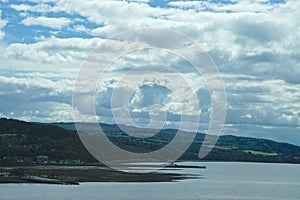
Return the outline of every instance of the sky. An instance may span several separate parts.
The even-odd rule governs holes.
[[[197,42],[208,54],[214,62],[223,80],[226,93],[226,117],[222,134],[230,134],[243,136],[265,138],[300,145],[300,21],[300,0],[224,0],[180,1],[136,0],[110,1],[88,0],[0,0],[0,117],[4,117],[37,122],[73,122],[72,95],[77,76],[84,62],[93,50],[120,32],[149,27],[170,29],[183,34]],[[175,66],[195,91],[201,109],[200,126],[199,131],[206,131],[211,114],[209,93],[201,77],[197,77],[190,69],[189,63],[173,55],[149,50],[127,55],[112,67],[119,73],[108,73],[104,82],[99,85],[96,96],[97,118],[100,122],[113,123],[113,108],[110,100],[114,89],[120,91],[126,87],[117,83],[121,70],[138,62],[157,61],[164,65]],[[159,78],[148,77],[138,85],[130,100],[131,115],[136,123],[141,125],[149,123],[149,114],[153,105],[160,105],[161,110],[166,111],[168,127],[176,128],[180,119],[178,104],[172,92],[163,81],[163,77]],[[187,105],[180,109],[187,116],[192,118],[198,113]],[[88,121],[94,117],[87,111],[81,121]],[[185,92],[186,86],[177,83],[176,87]],[[184,97],[189,99],[192,94],[188,93]]]

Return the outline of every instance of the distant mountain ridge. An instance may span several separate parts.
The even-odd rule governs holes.
[[[13,164],[18,162],[31,163],[36,162],[37,155],[44,155],[48,156],[50,161],[57,163],[62,160],[79,160],[83,163],[93,163],[97,162],[83,146],[77,134],[74,123],[59,123],[49,124],[33,123],[10,119],[0,118],[0,163],[9,163]],[[228,135],[226,136],[221,136],[212,151],[203,159],[209,161],[240,161],[265,162],[300,163],[300,147],[291,144],[275,142],[270,140],[242,137]],[[120,129],[117,125],[101,124],[102,129],[113,143],[126,150],[136,152],[148,152],[162,148],[172,140],[178,130],[172,129],[162,130],[155,136],[148,138],[137,138],[128,135]],[[198,133],[190,147],[179,160],[199,160],[198,153],[206,134]],[[96,124],[83,123],[87,126],[87,131],[95,131]],[[133,127],[128,127],[133,131],[140,132],[146,130]]]

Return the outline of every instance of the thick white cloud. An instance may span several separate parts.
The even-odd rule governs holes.
[[[41,2],[41,4],[36,4],[38,5],[33,6],[26,4],[11,4],[11,8],[17,11],[31,12],[35,12],[42,13],[49,12],[51,8],[51,6],[47,4],[45,4]]]
[[[169,3],[177,8],[166,8],[152,7],[147,4],[142,4],[134,2],[118,1],[97,1],[92,0],[84,3],[78,0],[58,0],[56,4],[44,10],[38,9],[44,12],[66,12],[70,14],[78,14],[87,18],[89,22],[98,24],[97,28],[88,28],[82,25],[77,25],[70,29],[102,37],[110,37],[119,32],[142,27],[156,27],[171,28],[184,33],[196,40],[210,53],[223,72],[234,72],[250,74],[269,75],[292,82],[296,82],[299,75],[299,63],[297,58],[299,53],[299,39],[300,35],[298,18],[300,13],[296,9],[300,7],[299,1],[292,0],[279,4],[272,4],[267,1],[237,1],[230,4],[217,4],[206,1],[186,1],[182,2],[178,1]],[[180,4],[192,6],[206,4],[202,11],[193,7],[190,9],[181,9]],[[37,4],[30,9],[34,11],[36,7],[44,4]],[[286,64],[289,67],[281,67]],[[243,70],[246,66],[249,70]]]
[[[191,9],[199,11],[203,11],[208,10],[216,12],[264,12],[270,10],[274,8],[275,7],[269,4],[269,0],[264,1],[264,0],[260,1],[250,0],[242,0],[244,1],[221,2],[215,3],[215,4],[208,1],[175,1],[167,3],[171,6],[180,8],[185,9]]]
[[[42,16],[38,17],[29,17],[23,20],[21,23],[27,26],[37,26],[35,25],[49,27],[53,29],[60,29],[65,26],[68,26],[71,22],[71,20],[67,18],[59,17],[61,18],[45,17]]]
[[[86,58],[87,54],[95,48],[102,40],[98,38],[89,39],[75,38],[59,38],[52,37],[48,38],[41,38],[35,43],[29,44],[15,43],[10,45],[5,49],[4,54],[7,58],[14,59],[34,61],[38,63],[50,63],[55,64],[70,63],[74,63],[79,64]]]

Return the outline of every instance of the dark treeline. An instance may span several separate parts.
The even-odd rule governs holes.
[[[37,163],[36,156],[43,155],[48,156],[49,162],[56,163],[60,163],[65,160],[69,161],[76,160],[82,163],[96,163],[97,161],[90,155],[81,142],[78,136],[73,123],[45,124],[31,123],[10,119],[2,119],[0,121],[0,163],[4,164],[27,163]],[[232,136],[221,136],[213,149],[204,159],[210,161],[245,161],[268,162],[279,162],[300,163],[300,147],[285,143],[280,143],[269,140]],[[155,136],[148,138],[138,138],[130,136],[125,133],[116,125],[112,125],[102,124],[102,128],[113,143],[126,150],[134,152],[148,152],[160,149],[171,141],[177,132],[177,130],[162,130]],[[193,143],[179,160],[199,160],[198,153],[205,136],[204,134],[198,133],[195,138]],[[141,132],[145,130],[131,127],[131,131]],[[95,125],[87,124],[87,129],[92,130]]]

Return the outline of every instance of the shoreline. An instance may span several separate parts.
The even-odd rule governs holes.
[[[177,162],[164,168],[160,171],[148,173],[128,173],[114,170],[105,166],[100,163],[93,165],[29,165],[8,167],[10,166],[0,167],[0,171],[14,172],[15,174],[4,176],[0,176],[0,184],[17,183],[38,183],[55,184],[70,185],[75,184],[75,185],[86,182],[171,182],[192,179],[197,179],[201,178],[201,175],[189,174],[183,174],[179,171],[187,168],[194,169],[205,170],[206,168],[205,163],[215,163],[219,162],[224,163],[233,163],[228,161],[202,161],[198,162],[188,161],[184,161],[188,163]],[[258,162],[235,162],[238,163],[250,163],[273,164],[296,164],[294,163],[280,163]],[[35,177],[41,180],[29,179],[27,177]],[[165,172],[165,170],[172,170],[172,173]],[[143,167],[140,165],[135,165],[135,167]],[[188,162],[191,162],[195,164],[189,164]],[[174,170],[179,170],[178,173]],[[145,166],[149,168],[149,165]]]
[[[199,176],[190,174],[170,173],[161,172],[141,173],[128,173],[114,170],[107,167],[99,166],[47,166],[44,165],[40,166],[35,166],[31,167],[27,166],[23,167],[16,167],[6,168],[9,173],[10,170],[11,174],[5,177],[0,177],[0,184],[7,183],[45,183],[52,184],[73,185],[77,185],[84,182],[170,182],[183,180],[188,179],[192,179],[199,178]],[[180,168],[180,166],[176,167],[175,166],[171,168]],[[195,168],[194,166],[190,166],[191,168]],[[184,168],[188,168],[185,165]]]

